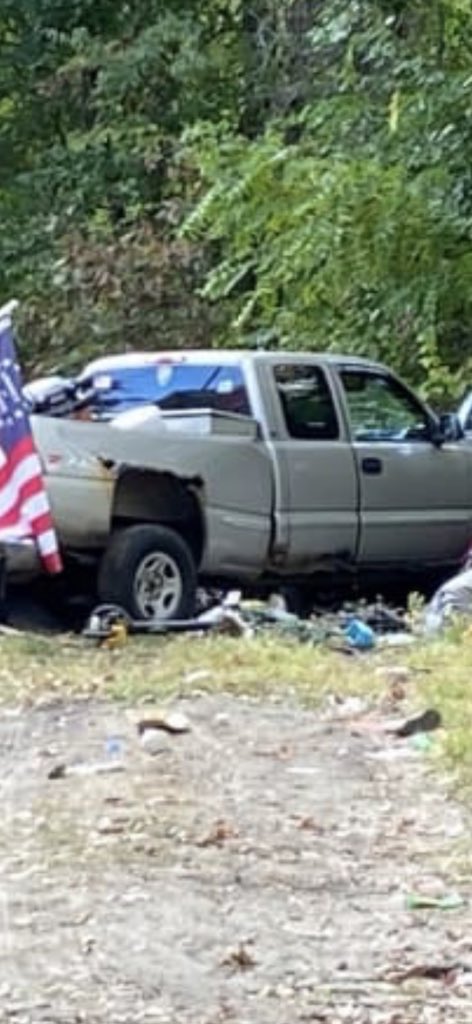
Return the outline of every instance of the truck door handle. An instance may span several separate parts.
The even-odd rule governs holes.
[[[362,472],[367,475],[380,475],[382,472],[382,462],[379,458],[375,457],[366,457],[362,459],[361,466]]]

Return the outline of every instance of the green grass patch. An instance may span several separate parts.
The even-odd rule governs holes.
[[[472,786],[472,636],[465,631],[461,635],[452,630],[446,638],[423,644],[418,650],[412,653],[409,664],[418,665],[429,671],[423,677],[414,694],[414,703],[436,707],[442,715],[444,728],[441,744],[450,767],[456,774],[457,780],[469,790]]]
[[[122,647],[110,651],[78,638],[55,638],[33,635],[5,637],[1,640],[0,701],[29,701],[61,695],[67,697],[96,695],[101,697],[131,701],[161,698],[197,690],[266,696],[274,694],[294,695],[305,701],[316,701],[326,692],[354,693],[373,688],[372,664],[376,656],[348,658],[323,647],[300,643],[295,640],[264,637],[250,640],[189,635],[174,638],[154,637],[133,637]]]

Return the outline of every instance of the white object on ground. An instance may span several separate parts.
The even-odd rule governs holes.
[[[434,594],[425,611],[424,626],[426,633],[434,633],[441,629],[454,613],[472,616],[472,568],[468,568],[446,581]]]
[[[156,756],[168,751],[171,746],[171,742],[169,734],[160,729],[150,728],[143,731],[140,737],[140,745],[149,755]]]

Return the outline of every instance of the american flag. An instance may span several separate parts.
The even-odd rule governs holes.
[[[17,358],[10,315],[0,310],[0,542],[19,542],[27,540],[35,541],[44,568],[50,573],[59,573],[62,569],[62,563],[48,499],[43,482],[40,460],[33,440],[26,401],[23,395],[21,373]]]

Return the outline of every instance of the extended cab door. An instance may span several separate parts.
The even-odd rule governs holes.
[[[347,406],[360,485],[360,513],[361,525],[359,559],[360,563],[403,561],[410,563],[421,561],[441,562],[460,558],[470,540],[472,521],[472,452],[461,442],[445,443],[439,447],[431,443],[431,420],[426,409],[400,381],[386,371],[347,365],[338,370]]]
[[[271,359],[258,362],[259,382],[273,425],[268,441],[273,454],[276,477],[275,510],[276,535],[274,548],[278,548],[277,535],[283,538],[283,543],[278,546],[289,571],[308,573],[328,559],[351,560],[355,558],[358,536],[358,481],[355,461],[330,380],[324,368],[315,360],[301,363],[288,355],[278,361]]]

